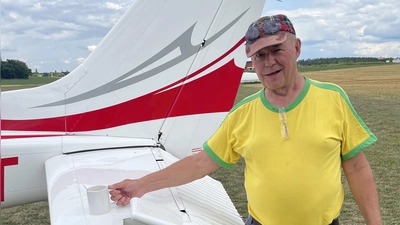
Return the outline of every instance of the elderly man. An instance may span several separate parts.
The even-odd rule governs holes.
[[[110,186],[112,198],[119,205],[127,205],[132,197],[140,197],[148,192],[168,187],[184,184],[209,174],[220,166],[231,167],[242,157],[246,160],[245,177],[245,184],[247,195],[249,216],[245,224],[288,225],[292,224],[319,225],[338,224],[338,218],[345,194],[341,182],[341,165],[346,175],[351,189],[367,224],[381,224],[377,190],[370,167],[362,151],[377,139],[354,110],[347,96],[341,88],[334,84],[317,82],[299,74],[296,64],[301,48],[301,41],[297,38],[293,25],[285,15],[264,16],[251,24],[245,36],[246,42],[246,55],[252,59],[258,77],[264,88],[257,93],[244,99],[233,108],[217,131],[204,145],[204,152],[186,158],[165,169],[136,180],[127,180]]]

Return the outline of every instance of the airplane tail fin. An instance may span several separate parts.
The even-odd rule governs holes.
[[[217,128],[233,104],[238,88],[246,61],[243,36],[249,24],[260,16],[265,0],[206,0],[196,1],[174,0],[157,0],[153,1],[137,0],[115,25],[86,60],[67,76],[47,85],[30,89],[6,92],[2,95],[2,129],[13,135],[103,135],[121,137],[155,138],[169,151],[179,158],[188,155],[201,149],[202,144]]]

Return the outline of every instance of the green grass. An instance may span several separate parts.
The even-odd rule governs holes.
[[[58,79],[60,78],[52,77],[31,77],[28,79],[1,79],[1,85],[41,85],[49,83]]]
[[[6,91],[22,89],[26,88],[30,88],[39,86],[50,83],[54,81],[59,79],[60,78],[52,77],[31,77],[28,79],[2,79],[1,82],[1,91]]]
[[[304,72],[303,75],[317,80],[337,83],[346,91],[355,109],[361,117],[378,138],[378,142],[364,151],[373,170],[378,190],[382,217],[384,225],[400,225],[400,109],[400,64],[394,65],[386,64],[382,66],[377,66],[365,68],[353,68],[337,70],[330,70],[315,72]],[[221,181],[239,212],[243,217],[247,216],[247,204],[245,192],[243,185],[243,171],[245,164],[241,159],[233,168],[229,169],[220,168],[210,175],[214,178]],[[2,210],[1,217],[2,224],[49,224],[47,202],[36,203]],[[348,225],[358,225],[365,224],[357,205],[354,201],[344,176],[343,183],[345,190],[345,198],[340,217],[341,223]],[[240,87],[237,97],[236,102],[260,90],[261,84],[245,84]]]
[[[36,203],[28,204],[20,206],[4,209],[1,210],[1,214],[0,219],[1,225],[45,225],[50,224],[49,211],[47,202],[38,202]]]

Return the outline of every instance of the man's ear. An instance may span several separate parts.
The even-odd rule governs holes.
[[[297,59],[300,55],[301,51],[301,40],[298,38],[296,38],[296,44],[295,45]]]

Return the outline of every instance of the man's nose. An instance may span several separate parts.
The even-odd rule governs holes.
[[[276,60],[274,56],[271,54],[266,54],[265,57],[264,62],[264,66],[267,67],[271,67],[275,64]]]

